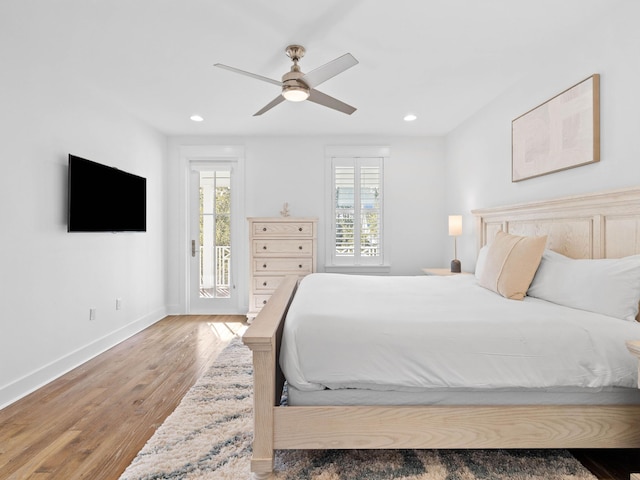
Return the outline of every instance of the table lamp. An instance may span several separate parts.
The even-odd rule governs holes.
[[[457,250],[456,237],[462,234],[462,215],[449,215],[448,220],[449,232],[449,236],[454,236],[454,258],[451,262],[451,273],[461,273],[461,262],[457,258]]]

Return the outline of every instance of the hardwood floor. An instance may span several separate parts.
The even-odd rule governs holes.
[[[0,479],[71,479],[110,480],[118,478],[155,430],[176,407],[184,395],[235,332],[241,331],[245,316],[170,316],[143,331],[24,398],[0,411]]]
[[[586,466],[598,479],[609,480],[629,480],[631,473],[640,473],[640,449],[593,449],[589,450],[570,450],[572,454]]]
[[[23,480],[74,479],[113,480],[118,478],[155,430],[175,408],[182,397],[224,346],[226,340],[243,328],[244,316],[174,316],[168,317],[26,397],[0,411],[0,479]],[[640,472],[640,452],[636,450],[574,450],[574,454],[601,480],[628,480],[631,472]]]

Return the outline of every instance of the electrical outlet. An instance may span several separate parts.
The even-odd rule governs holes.
[[[96,319],[96,310],[95,308],[91,308],[90,311],[89,320],[92,321]]]
[[[122,298],[116,298],[116,310],[121,310],[122,308]]]

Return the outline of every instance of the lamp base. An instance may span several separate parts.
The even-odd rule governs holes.
[[[451,261],[451,272],[454,273],[461,273],[461,264],[460,260],[456,259],[455,259]]]

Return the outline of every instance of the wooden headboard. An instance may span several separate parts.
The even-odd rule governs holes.
[[[548,235],[547,248],[572,258],[617,258],[640,253],[640,187],[561,198],[509,206],[474,210],[471,213],[476,216],[477,224],[478,249],[492,241],[497,231],[502,230],[510,234],[533,236]]]

